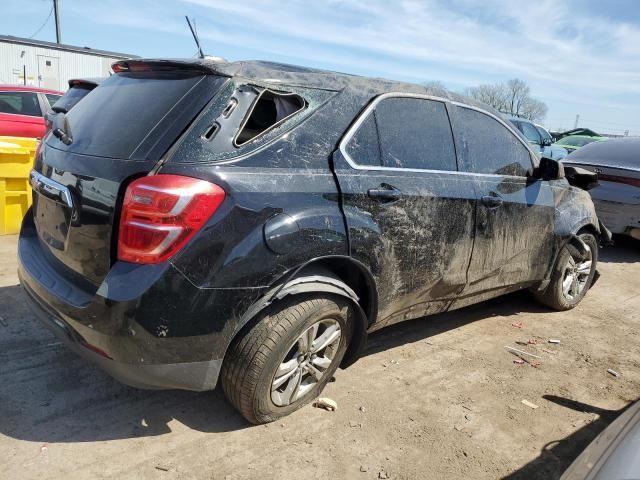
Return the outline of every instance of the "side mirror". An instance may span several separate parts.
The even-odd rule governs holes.
[[[565,178],[564,165],[560,162],[543,156],[540,160],[539,165],[534,172],[534,177],[539,178],[543,180],[557,180]]]
[[[553,141],[549,138],[543,138],[542,141],[542,146],[551,146],[552,142]]]

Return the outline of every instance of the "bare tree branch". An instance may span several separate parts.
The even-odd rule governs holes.
[[[523,80],[517,79],[512,79],[504,83],[490,84],[485,84],[465,89],[465,94],[496,109],[502,113],[518,116],[534,121],[539,121],[543,120],[547,112],[547,107],[545,103],[530,96],[530,88]]]

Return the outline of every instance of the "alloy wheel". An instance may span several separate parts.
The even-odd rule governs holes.
[[[592,264],[592,253],[589,246],[585,245],[587,250],[584,256],[576,255],[577,256],[570,255],[565,270],[562,285],[563,294],[567,300],[571,301],[578,296],[583,293],[587,284],[591,272]]]
[[[272,381],[271,392],[271,399],[276,406],[285,406],[290,405],[310,391],[324,376],[331,366],[338,348],[342,334],[340,324],[335,319],[323,319],[308,327],[294,342],[278,367]]]

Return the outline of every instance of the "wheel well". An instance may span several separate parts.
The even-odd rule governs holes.
[[[358,296],[358,303],[361,308],[365,318],[355,326],[354,336],[349,345],[341,366],[345,369],[356,361],[365,347],[368,327],[375,321],[377,315],[378,297],[374,279],[368,270],[358,262],[348,257],[326,257],[309,263],[295,273],[292,278],[311,273],[327,273],[337,278],[352,290]]]
[[[362,320],[355,327],[354,335],[343,360],[342,367],[344,368],[355,362],[366,343],[368,327],[375,321],[377,314],[377,292],[374,279],[366,268],[358,262],[348,257],[327,257],[312,261],[295,271],[287,279],[281,279],[283,285],[296,278],[311,274],[327,275],[341,281],[352,290],[358,298],[358,303],[364,315],[358,315]],[[269,307],[269,303],[257,303],[245,313],[246,321],[240,320],[240,327],[232,336],[230,343],[234,341],[251,328],[260,317],[258,313]],[[264,301],[269,297],[263,297]]]
[[[331,272],[355,292],[358,297],[358,302],[364,313],[368,321],[368,327],[375,321],[377,314],[377,292],[374,279],[364,266],[351,259],[342,257],[329,257],[316,260],[306,265],[294,275],[295,277],[303,275],[313,270],[324,269]]]
[[[596,239],[600,239],[600,234],[597,229],[593,224],[587,224],[579,229],[579,231],[575,234],[578,235],[582,233],[590,233],[596,237]]]

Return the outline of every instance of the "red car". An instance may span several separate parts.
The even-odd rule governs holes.
[[[45,132],[44,116],[51,107],[64,93],[58,91],[18,85],[0,85],[0,136],[10,136],[42,138]]]

